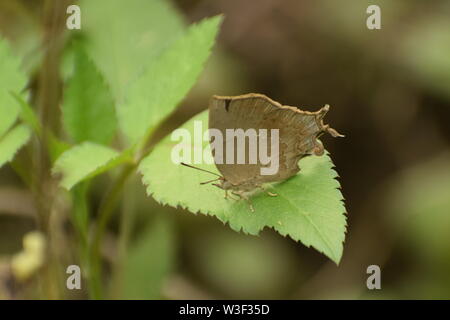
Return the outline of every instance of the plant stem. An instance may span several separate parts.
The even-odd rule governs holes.
[[[106,227],[119,200],[126,181],[130,175],[136,168],[136,164],[127,164],[122,170],[119,176],[116,180],[114,184],[106,194],[98,210],[98,220],[91,251],[91,280],[93,289],[92,294],[94,299],[101,299],[103,295],[102,293],[101,272],[102,268],[101,253],[101,246]]]
[[[122,284],[124,261],[127,256],[127,249],[131,233],[133,228],[136,211],[136,189],[137,185],[135,179],[128,179],[124,193],[124,198],[122,202],[119,234],[118,238],[117,253],[117,258],[114,265],[113,274],[114,275],[113,280],[112,297],[119,299],[123,296],[121,294],[123,287],[123,282]]]
[[[93,299],[100,299],[103,297],[102,288],[102,281],[101,277],[102,273],[101,248],[102,242],[106,227],[110,220],[112,214],[117,205],[123,189],[130,175],[137,167],[143,158],[147,156],[152,151],[152,146],[145,151],[146,144],[152,137],[150,133],[145,139],[144,143],[139,144],[136,154],[135,161],[127,164],[122,170],[118,177],[115,181],[113,185],[105,195],[98,210],[97,220],[97,226],[95,231],[93,243],[91,249],[90,259],[91,263],[90,272],[90,281],[92,282],[90,286],[92,288],[91,295]],[[126,245],[128,235],[124,236],[122,245]],[[128,228],[128,226],[120,231],[123,232]]]
[[[90,274],[90,270],[91,262],[90,264],[89,243],[88,235],[89,227],[89,220],[88,197],[87,197],[90,185],[89,181],[85,181],[74,187],[72,191],[73,199],[73,214],[72,219],[74,227],[77,232],[78,237],[79,241],[78,248],[82,269],[89,280]],[[90,281],[88,281],[88,287],[89,295],[92,296],[93,294],[93,289]]]
[[[64,16],[67,0],[59,1],[48,0],[44,3],[43,34],[43,47],[47,49],[43,57],[43,61],[39,71],[37,85],[34,96],[41,124],[44,129],[44,138],[49,130],[57,132],[59,121],[59,104],[61,96],[61,82],[59,76],[59,63],[62,50],[64,26]],[[41,230],[46,234],[47,240],[48,259],[42,273],[42,282],[47,299],[60,299],[62,285],[59,272],[59,263],[60,259],[56,257],[58,242],[54,236],[50,222],[56,191],[56,184],[50,174],[51,162],[48,156],[48,145],[44,141],[37,141],[34,145],[34,157],[33,161],[35,176],[33,180],[38,217],[38,224]]]

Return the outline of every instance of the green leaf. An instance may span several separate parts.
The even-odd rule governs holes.
[[[299,174],[281,183],[271,186],[271,191],[279,195],[271,198],[264,193],[255,194],[251,200],[256,212],[251,212],[246,202],[224,199],[224,191],[210,184],[206,185],[199,184],[214,177],[206,173],[175,164],[171,161],[171,152],[173,147],[179,143],[166,137],[155,147],[154,151],[141,162],[139,170],[143,175],[143,181],[147,188],[147,193],[163,204],[185,208],[194,213],[199,212],[215,216],[224,223],[228,223],[232,229],[255,235],[266,227],[272,227],[283,236],[287,235],[307,246],[311,246],[323,253],[338,264],[342,255],[346,226],[345,209],[339,183],[336,179],[338,174],[333,169],[333,164],[329,156],[325,155],[320,157],[312,156],[302,159],[299,164],[301,170]],[[188,129],[193,137],[193,126],[194,120],[202,120],[204,131],[207,127],[207,112],[203,112],[186,123],[182,128]],[[214,165],[201,164],[200,167],[214,172],[218,172]],[[204,147],[209,143],[203,142]]]
[[[21,106],[20,119],[31,128],[32,128],[39,138],[43,138],[42,135],[43,130],[38,118],[34,110],[22,97],[12,91],[11,94]],[[70,144],[66,143],[55,136],[52,132],[48,131],[47,134],[47,141],[49,154],[52,162],[53,163],[62,153],[70,148]]]
[[[1,138],[0,139],[0,168],[6,163],[12,160],[15,154],[22,146],[26,144],[29,139],[31,134],[30,130],[27,126],[23,125],[18,125]]]
[[[11,94],[21,106],[20,119],[31,128],[32,128],[39,138],[42,138],[42,132],[43,130],[36,114],[32,107],[20,96],[12,91]],[[70,148],[70,144],[63,141],[56,137],[50,130],[47,134],[47,141],[49,154],[52,162],[53,163],[62,153]]]
[[[126,161],[130,160],[130,155],[126,152],[121,154],[111,148],[101,145],[89,142],[84,142],[83,144],[77,145],[66,151],[56,160],[53,170],[53,174],[61,174],[62,178],[60,185],[68,190],[78,183],[100,174]]]
[[[172,112],[194,84],[203,67],[209,55],[223,17],[217,16],[191,26],[187,32],[156,58],[151,60],[143,74],[130,85],[124,102],[118,105],[119,121],[123,131],[132,143],[138,142],[139,139],[145,137],[148,132]]]
[[[170,1],[162,0],[94,0],[83,0],[79,2],[82,9],[82,30],[85,37],[84,45],[88,54],[95,62],[108,82],[116,101],[120,100],[123,95],[123,91],[127,84],[139,74],[150,59],[182,32],[183,26],[181,17],[172,6]]]
[[[21,92],[26,85],[27,79],[24,73],[21,72],[20,67],[20,60],[12,54],[11,50],[6,41],[0,37],[0,137],[13,125],[16,120],[19,113],[19,108],[18,103],[11,94],[11,92]]]
[[[39,135],[42,133],[42,129],[38,118],[32,107],[24,100],[21,96],[14,92],[11,92],[11,94],[18,103],[21,108],[20,116],[21,120],[33,129],[35,133]]]
[[[168,219],[159,216],[144,232],[130,248],[127,257],[124,262],[124,274],[123,291],[125,299],[161,299],[161,288],[165,279],[173,267],[175,258],[175,240],[172,225]]]
[[[64,94],[64,102],[62,106],[64,128],[74,142],[79,143],[85,141],[91,141],[102,144],[106,144],[111,141],[115,133],[116,127],[116,120],[114,102],[107,85],[95,65],[82,50],[79,45],[75,45],[75,70],[73,75],[68,82]]]
[[[53,163],[59,158],[61,154],[70,149],[71,145],[66,142],[61,140],[57,137],[51,132],[48,132],[47,140],[49,155],[52,163]]]

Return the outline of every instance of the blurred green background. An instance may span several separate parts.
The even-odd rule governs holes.
[[[159,129],[156,137],[161,138],[197,113],[205,109],[211,94],[236,95],[252,92],[262,93],[281,103],[313,110],[327,103],[332,106],[326,120],[346,136],[345,140],[325,138],[324,143],[331,154],[339,174],[348,214],[348,228],[342,261],[338,266],[316,251],[281,236],[272,230],[264,230],[258,238],[237,233],[214,218],[160,205],[147,196],[138,175],[128,183],[124,196],[132,199],[131,240],[126,258],[123,263],[124,277],[117,280],[107,267],[104,276],[112,298],[169,299],[261,298],[266,299],[406,299],[450,299],[450,1],[400,0],[396,1],[334,0],[198,0],[156,1],[110,1],[90,0],[81,2],[82,21],[81,36],[99,56],[108,57],[108,49],[115,48],[115,55],[103,60],[105,67],[114,62],[120,71],[108,76],[115,80],[111,89],[118,96],[131,71],[140,69],[144,61],[157,51],[153,44],[168,41],[190,23],[221,13],[225,18],[215,48],[199,81],[177,110]],[[22,249],[22,237],[36,228],[33,199],[11,168],[5,167],[0,170],[0,298],[41,298],[39,280],[16,281],[10,271],[10,259]],[[46,48],[41,41],[48,33],[46,19],[65,20],[67,3],[58,0],[61,11],[48,13],[53,1],[1,0],[0,5],[0,34],[9,40],[15,53],[23,58],[23,66],[33,80]],[[74,262],[74,238],[68,218],[68,204],[61,198],[62,214],[53,222],[59,230],[58,243],[62,268]],[[112,262],[121,251],[117,244],[122,222],[116,215],[107,235],[103,250],[106,261]],[[382,15],[382,30],[366,29],[366,8],[371,4],[380,5]],[[381,266],[382,290],[368,290],[366,268],[373,264]],[[109,182],[107,175],[96,178],[90,207],[98,207],[99,195]],[[59,298],[86,298],[84,287],[82,291],[64,292]],[[59,35],[62,43],[74,35],[62,26]],[[63,80],[70,70],[62,62],[61,72]],[[83,25],[83,15],[96,17]],[[64,284],[64,270],[58,276]]]

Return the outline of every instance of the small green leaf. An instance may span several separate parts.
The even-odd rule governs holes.
[[[6,134],[0,139],[0,168],[6,163],[10,161],[14,158],[15,153],[29,140],[31,134],[30,130],[27,126],[23,125],[18,125]]]
[[[173,43],[159,56],[151,60],[143,74],[130,84],[124,102],[118,105],[119,122],[123,131],[132,143],[138,142],[142,138],[154,127],[174,110],[178,103],[183,99],[195,82],[202,69],[204,64],[208,57],[215,40],[222,19],[220,15],[191,26],[187,32]]]
[[[175,242],[173,229],[171,223],[166,218],[158,217],[144,232],[130,248],[127,257],[124,262],[124,273],[123,290],[125,299],[161,299],[161,288],[165,279],[173,267],[175,258]]]
[[[60,185],[68,190],[78,183],[93,177],[106,171],[130,159],[127,152],[120,154],[116,151],[108,147],[89,142],[84,142],[83,144],[77,145],[66,151],[56,160],[53,170],[53,174],[62,174],[62,178]]]
[[[224,223],[228,222],[232,229],[255,235],[266,227],[272,227],[283,236],[287,235],[307,246],[311,246],[323,253],[338,264],[342,255],[346,226],[345,209],[339,183],[336,179],[338,174],[333,169],[333,163],[327,154],[320,157],[312,156],[302,159],[299,164],[301,171],[294,177],[271,187],[271,191],[279,195],[275,197],[270,197],[263,193],[255,194],[251,199],[256,212],[251,212],[246,202],[224,199],[224,191],[210,184],[201,186],[200,183],[215,177],[209,174],[175,164],[171,161],[171,152],[173,147],[179,143],[166,137],[155,147],[154,151],[141,162],[139,170],[143,175],[143,181],[147,188],[147,193],[163,204],[185,208],[194,213],[199,212],[215,216]],[[194,120],[199,120],[203,122],[203,128],[208,128],[207,112],[203,112],[186,123],[182,128],[188,129],[194,138],[193,127]],[[214,172],[218,172],[214,165],[201,164],[200,167]],[[209,142],[202,142],[205,147]]]
[[[29,126],[39,135],[42,133],[42,129],[39,121],[37,116],[32,108],[21,96],[14,92],[11,92],[11,94],[18,103],[21,108],[20,116],[21,120]]]
[[[75,70],[73,75],[69,80],[66,87],[64,95],[64,102],[62,106],[64,128],[74,142],[79,143],[85,141],[91,141],[102,144],[107,144],[113,138],[116,128],[116,120],[114,102],[106,83],[94,64],[83,51],[79,45],[75,45]]]
[[[6,41],[0,37],[0,137],[13,125],[16,120],[19,113],[19,108],[18,103],[11,94],[11,92],[21,92],[26,85],[27,79],[24,73],[21,72],[20,65],[20,60],[12,54],[11,50]]]

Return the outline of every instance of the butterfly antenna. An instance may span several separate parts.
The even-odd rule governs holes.
[[[187,167],[199,170],[200,171],[206,172],[217,176],[221,178],[222,176],[216,173],[200,168],[194,166],[181,162],[180,164]],[[220,180],[218,179],[217,179],[215,180]]]
[[[199,183],[202,185],[207,184],[213,182],[214,182],[221,179],[221,177],[211,180]]]

